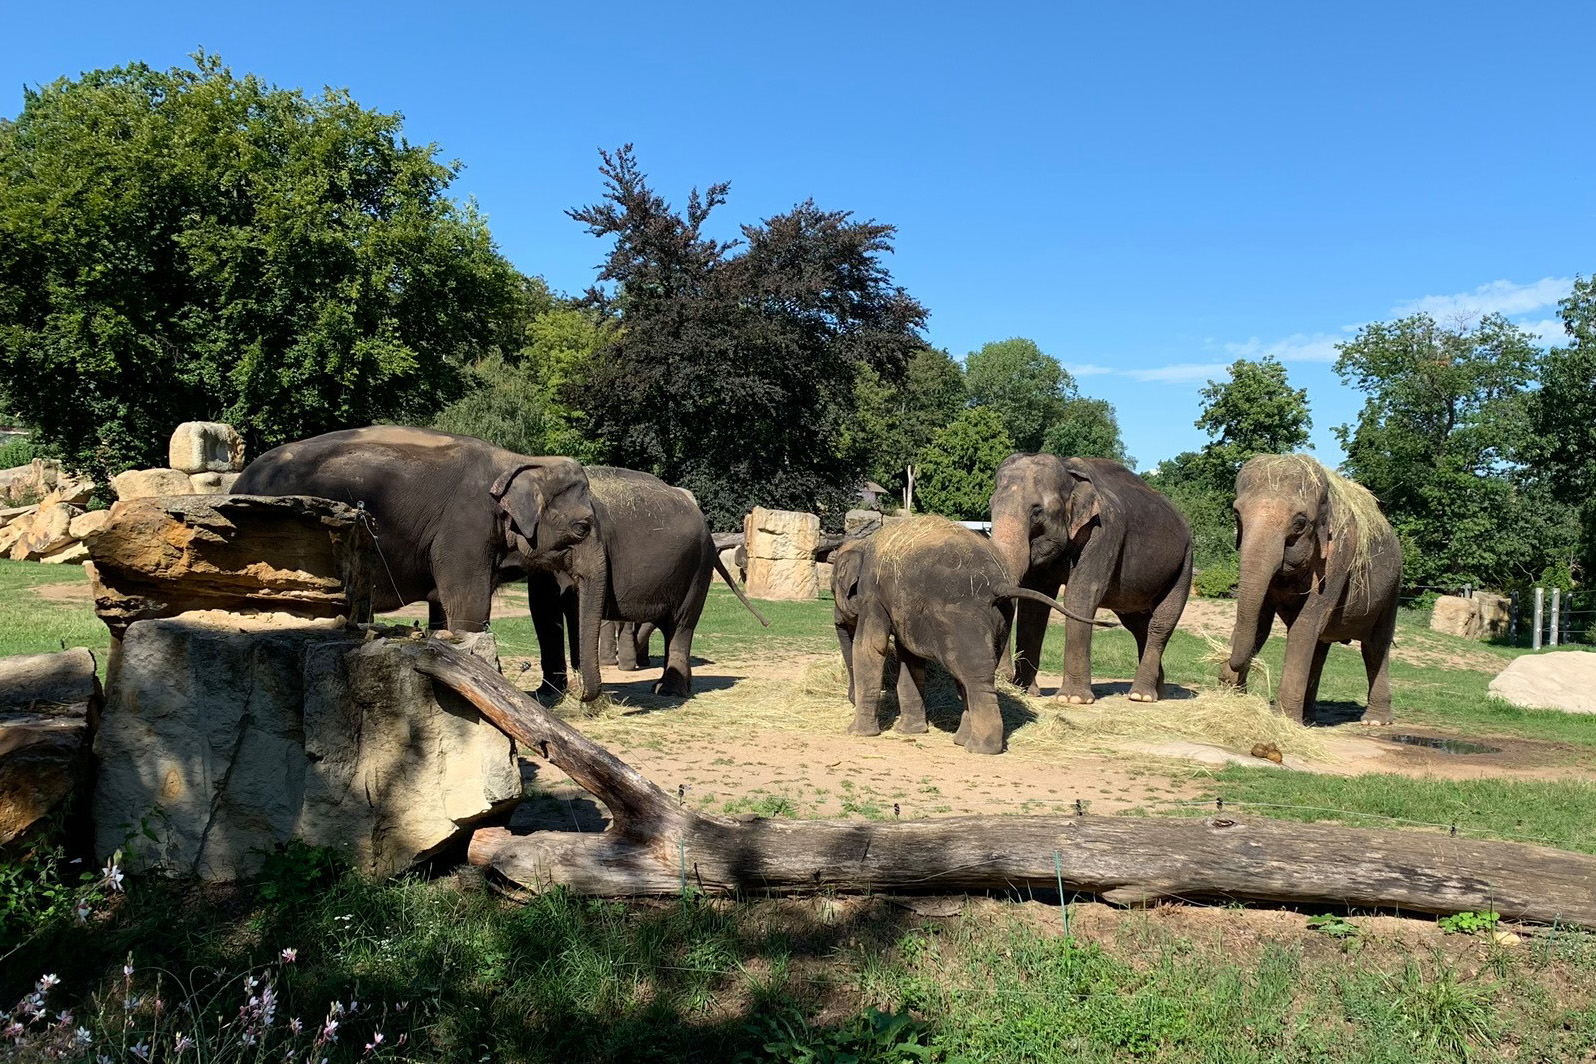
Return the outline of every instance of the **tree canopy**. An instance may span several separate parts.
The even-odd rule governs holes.
[[[677,213],[649,186],[629,146],[601,156],[606,192],[601,202],[568,213],[595,236],[614,242],[598,278],[586,301],[616,323],[582,379],[567,382],[558,393],[569,405],[582,409],[595,444],[614,463],[650,470],[693,491],[716,524],[731,528],[751,504],[841,512],[866,465],[863,453],[847,445],[858,402],[857,381],[866,369],[891,388],[902,384],[912,356],[923,348],[924,308],[893,282],[881,259],[890,251],[894,227],[805,203],[756,225],[744,225],[740,242],[722,242],[703,235],[703,224],[729,193],[724,182],[690,194],[685,211]]]
[[[1029,338],[1012,338],[986,344],[968,355],[965,362],[966,385],[972,405],[987,407],[998,414],[1007,433],[1019,450],[1033,452],[1041,449],[1047,430],[1063,416],[1067,403],[1076,394],[1073,376]]]
[[[988,516],[997,467],[1016,450],[998,413],[987,407],[974,407],[963,411],[934,437],[923,453],[918,466],[916,496],[923,509],[958,520],[983,520]]]
[[[216,57],[200,54],[192,67],[158,71],[140,64],[93,72],[26,92],[20,117],[0,123],[0,405],[16,412],[72,464],[102,474],[135,465],[162,465],[170,430],[184,420],[224,419],[241,429],[252,450],[348,425],[425,419],[464,389],[463,366],[491,352],[517,314],[519,276],[495,250],[482,217],[444,196],[459,166],[438,161],[435,145],[413,146],[401,134],[401,116],[363,109],[343,90],[312,97],[231,73]]]

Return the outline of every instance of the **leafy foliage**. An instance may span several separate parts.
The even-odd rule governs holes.
[[[809,1024],[801,1014],[767,1017],[756,1028],[765,1040],[760,1054],[744,1052],[736,1059],[748,1062],[779,1062],[783,1064],[902,1064],[945,1060],[945,1056],[933,1048],[931,1027],[908,1012],[887,1013],[871,1007],[842,1027],[831,1029],[818,1028]]]
[[[868,366],[861,366],[856,384],[857,413],[848,440],[848,446],[862,456],[867,475],[894,493],[903,489],[906,468],[914,463],[939,430],[945,427],[967,403],[962,369],[945,350],[922,348],[911,357],[903,382],[891,385]]]
[[[1520,461],[1529,437],[1529,389],[1537,374],[1539,356],[1533,336],[1498,315],[1487,315],[1474,326],[1441,326],[1426,314],[1419,314],[1393,322],[1369,325],[1340,347],[1337,374],[1368,396],[1356,426],[1339,426],[1336,432],[1346,450],[1346,471],[1376,495],[1403,543],[1407,583],[1448,586],[1464,583],[1497,587],[1520,587],[1540,573],[1550,559],[1568,556],[1577,533],[1568,510],[1556,504],[1549,485],[1525,475]]]
[[[1126,453],[1114,408],[1107,400],[1076,396],[1066,401],[1059,419],[1046,431],[1041,448],[1044,452],[1067,457],[1094,457],[1111,459],[1134,469],[1135,459]]]
[[[1069,400],[1075,396],[1075,380],[1055,359],[1044,353],[1034,341],[1022,337],[988,343],[967,356],[965,364],[966,385],[972,404],[989,408],[997,413],[1008,435],[1018,450],[1033,452],[1040,450],[1049,427],[1062,420]]]
[[[1437,919],[1437,926],[1444,932],[1450,934],[1473,934],[1479,932],[1488,932],[1494,930],[1500,919],[1500,915],[1493,911],[1478,912],[1474,911],[1466,911]]]
[[[72,465],[100,474],[160,463],[173,425],[189,419],[226,419],[243,432],[252,451],[340,426],[424,419],[462,390],[461,365],[489,350],[517,309],[517,274],[495,251],[482,217],[443,196],[458,169],[402,138],[400,116],[363,109],[343,90],[312,98],[231,73],[216,57],[199,54],[193,67],[158,71],[141,64],[90,73],[27,92],[17,121],[0,123],[0,405],[15,411]]]
[[[975,407],[964,411],[935,436],[923,453],[918,468],[916,496],[924,509],[957,520],[981,520],[988,514],[996,469],[1015,449],[998,413],[988,407]]]
[[[28,464],[35,458],[40,456],[38,450],[29,438],[22,437],[10,440],[0,445],[0,469],[8,469]]]
[[[1239,560],[1232,556],[1197,571],[1194,581],[1197,592],[1204,598],[1233,597],[1239,584]]]
[[[1560,304],[1562,322],[1571,342],[1548,352],[1540,366],[1540,388],[1528,397],[1530,430],[1524,455],[1535,476],[1556,500],[1571,509],[1578,522],[1577,564],[1585,583],[1596,577],[1596,277],[1576,279],[1571,295]]]
[[[925,345],[918,334],[927,312],[892,281],[880,258],[891,250],[892,226],[819,209],[812,201],[742,230],[741,246],[708,238],[701,231],[711,212],[726,201],[728,184],[691,192],[685,212],[678,213],[651,190],[629,147],[602,154],[606,193],[603,202],[568,212],[595,236],[615,241],[599,278],[615,287],[589,291],[588,302],[617,321],[584,380],[560,386],[558,396],[585,411],[590,432],[608,461],[649,470],[694,492],[714,524],[730,528],[752,504],[840,512],[863,469],[863,456],[846,446],[862,366],[893,387],[903,380],[910,358]]]

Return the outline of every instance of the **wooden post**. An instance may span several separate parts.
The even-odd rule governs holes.
[[[1550,614],[1550,633],[1549,644],[1554,647],[1559,646],[1561,605],[1561,589],[1553,587]]]
[[[1544,588],[1538,586],[1535,588],[1533,618],[1534,624],[1531,647],[1535,650],[1539,650],[1542,646],[1544,594]]]

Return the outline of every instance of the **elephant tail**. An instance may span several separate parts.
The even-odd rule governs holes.
[[[725,567],[718,554],[714,554],[714,568],[745,607],[758,619],[762,626],[769,627],[769,621],[749,600]]]
[[[995,597],[1004,598],[1026,599],[1046,605],[1071,619],[1102,627],[1115,627],[1117,623],[1110,621],[1101,621],[1091,617],[1083,617],[1076,614],[1051,597],[1036,591],[1011,585],[998,586],[994,591]]]

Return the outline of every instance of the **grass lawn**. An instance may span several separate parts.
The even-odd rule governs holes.
[[[1432,921],[1338,911],[1310,927],[1310,912],[1176,906],[1138,913],[1046,899],[970,899],[939,909],[878,898],[683,900],[627,905],[554,894],[510,899],[469,870],[369,883],[293,850],[274,858],[261,882],[221,888],[138,879],[88,922],[6,920],[30,864],[16,848],[0,851],[0,1002],[17,1001],[44,971],[62,978],[49,997],[89,1031],[95,1053],[126,1061],[143,1038],[165,1055],[180,1032],[200,1035],[207,1060],[280,1059],[291,1042],[303,1060],[314,1039],[283,1030],[289,1017],[319,1031],[332,1001],[359,1001],[314,1058],[531,1061],[1082,1061],[1343,1062],[1596,1059],[1596,935],[1543,928],[1514,943],[1443,931]],[[1201,793],[1266,815],[1366,824],[1393,817],[1596,852],[1596,787],[1588,778],[1451,780],[1384,775],[1346,777],[1235,767],[1201,773]],[[1554,744],[1547,754],[1577,768],[1596,763],[1596,719],[1518,710],[1487,698],[1488,666],[1517,652],[1432,635],[1419,614],[1403,616],[1398,641],[1413,654],[1392,666],[1397,718],[1465,736],[1496,736]],[[33,586],[85,582],[81,569],[0,562],[0,654],[105,646],[105,631],[83,599],[36,597]],[[765,630],[717,585],[698,631],[697,654],[737,660],[834,651],[829,602],[759,604],[773,624]],[[262,1045],[244,1046],[238,1010],[248,1002],[245,974],[271,977],[278,1014]],[[1214,675],[1207,640],[1177,632],[1165,661],[1170,683],[1204,687]],[[1355,649],[1332,648],[1320,697],[1361,705],[1366,685]],[[1096,676],[1129,676],[1134,646],[1126,632],[1104,629],[1093,642]],[[502,654],[536,656],[530,621],[517,615],[494,622]],[[1057,681],[1062,640],[1049,639],[1043,674]],[[1277,677],[1284,643],[1272,639],[1261,658]]]

